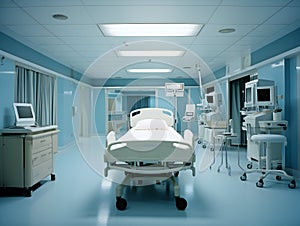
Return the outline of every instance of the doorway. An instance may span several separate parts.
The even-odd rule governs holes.
[[[250,75],[249,75],[229,82],[230,92],[230,117],[232,120],[232,125],[233,131],[237,134],[237,138],[232,139],[231,145],[245,145],[247,144],[246,135],[246,131],[242,130],[242,123],[244,119],[244,115],[243,117],[240,112],[244,106],[245,98],[245,92],[244,94],[245,87],[245,83],[249,82],[250,80]]]

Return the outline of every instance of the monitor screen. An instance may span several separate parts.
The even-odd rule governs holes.
[[[252,88],[250,87],[248,88],[246,88],[246,93],[245,98],[246,96],[245,100],[246,98],[246,103],[251,103],[252,101]]]
[[[266,86],[264,87],[257,87],[256,90],[256,105],[259,106],[274,106],[275,104],[275,90],[274,86]]]
[[[208,103],[213,104],[214,102],[214,97],[212,95],[208,95],[206,96],[207,102]]]
[[[15,107],[17,108],[17,113],[18,111],[19,118],[32,118],[33,116],[31,109],[31,107],[29,106],[19,106]]]
[[[15,103],[13,104],[16,120],[16,126],[30,126],[35,125],[35,114],[33,109],[32,104],[28,103]]]
[[[257,89],[257,101],[261,102],[262,101],[270,101],[271,99],[271,90],[268,88],[263,88],[261,89]]]
[[[214,92],[214,86],[210,86],[212,87],[208,87],[206,90],[206,93],[210,93]]]

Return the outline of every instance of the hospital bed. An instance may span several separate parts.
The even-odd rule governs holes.
[[[190,130],[185,130],[183,137],[173,128],[175,119],[172,112],[168,110],[159,108],[144,108],[135,110],[130,113],[130,129],[121,137],[117,140],[114,130],[107,135],[107,145],[103,160],[107,163],[104,174],[107,178],[109,170],[117,170],[124,171],[126,176],[122,183],[117,186],[116,191],[116,205],[117,209],[122,210],[126,209],[127,201],[122,196],[123,190],[125,185],[131,185],[135,186],[153,184],[168,180],[172,183],[174,190],[174,195],[176,203],[176,207],[180,210],[184,210],[187,206],[187,202],[184,198],[180,197],[180,189],[175,177],[178,176],[179,171],[186,170],[191,170],[194,177],[195,175],[195,169],[194,164],[195,160],[193,134]]]

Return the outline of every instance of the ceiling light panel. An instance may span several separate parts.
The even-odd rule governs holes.
[[[186,51],[176,50],[118,50],[120,51],[116,51],[117,55],[123,57],[176,57],[183,56],[185,52]]]
[[[104,36],[197,36],[203,26],[202,24],[98,24],[99,27]]]
[[[172,72],[172,69],[166,69],[168,68],[162,69],[163,68],[158,69],[160,68],[154,69],[156,68],[151,69],[141,68],[140,69],[136,68],[137,69],[127,69],[127,72],[132,73],[168,73]]]

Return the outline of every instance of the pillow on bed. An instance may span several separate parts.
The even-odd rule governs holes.
[[[138,130],[166,130],[168,129],[168,125],[167,124],[164,120],[160,119],[144,119],[139,121],[138,121],[135,127],[134,128]]]

